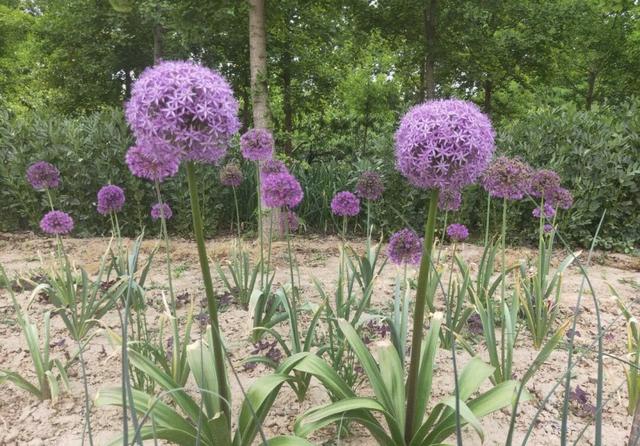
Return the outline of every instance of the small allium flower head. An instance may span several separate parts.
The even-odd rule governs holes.
[[[285,164],[279,160],[271,159],[263,162],[261,166],[261,172],[262,176],[265,176],[273,174],[282,173],[288,173],[289,171]]]
[[[244,179],[244,176],[240,168],[237,164],[233,163],[229,163],[222,168],[219,175],[220,181],[222,185],[229,187],[239,187]]]
[[[282,207],[295,208],[302,200],[303,196],[303,192],[299,182],[294,176],[289,173],[279,173],[266,176],[262,181],[261,192],[264,205],[270,208],[277,208]]]
[[[384,191],[384,186],[381,177],[377,172],[371,171],[365,171],[360,176],[355,187],[356,193],[361,198],[373,201],[378,200],[381,198]]]
[[[40,222],[40,227],[44,233],[55,235],[62,235],[70,233],[74,227],[73,219],[67,213],[57,210],[53,210],[44,215]]]
[[[138,177],[152,181],[157,181],[162,182],[167,178],[175,175],[178,171],[180,162],[178,157],[171,153],[165,154],[159,152],[140,145],[131,147],[127,152],[126,157],[126,162],[132,174]]]
[[[274,140],[272,135],[268,130],[259,128],[258,129],[254,128],[249,130],[242,135],[240,142],[242,155],[248,160],[255,161],[263,161],[271,159],[273,157],[274,145]]]
[[[573,204],[573,197],[570,191],[561,187],[559,187],[550,193],[550,195],[548,198],[549,202],[554,206],[565,210],[569,209]]]
[[[406,228],[391,234],[387,252],[391,261],[397,265],[408,264],[415,265],[420,263],[423,247],[423,240],[411,229]]]
[[[360,211],[360,201],[356,195],[347,191],[343,191],[335,194],[331,202],[331,209],[332,213],[338,216],[349,217],[356,216]]]
[[[541,169],[534,172],[531,179],[531,183],[530,194],[535,197],[541,197],[549,200],[553,192],[560,188],[560,176],[554,171],[545,169]]]
[[[132,88],[131,97],[125,107],[126,118],[137,140],[161,139],[180,149],[179,156],[187,160],[214,163],[221,159],[225,154],[230,141],[240,128],[240,123],[237,116],[238,104],[228,83],[219,73],[190,61],[165,61],[144,70]]]
[[[502,198],[510,200],[521,200],[531,188],[531,181],[533,170],[529,165],[522,161],[515,159],[504,157],[499,157],[493,161],[484,173],[481,180],[482,185],[487,192],[493,197]]]
[[[549,233],[553,232],[554,228],[553,225],[546,223],[543,228],[544,232],[545,233],[549,234]]]
[[[125,195],[123,190],[119,187],[115,185],[106,185],[100,189],[97,195],[97,202],[98,200],[97,208],[98,212],[103,215],[107,215],[112,212],[119,212],[122,208],[125,202]]]
[[[151,216],[153,220],[157,220],[163,218],[167,220],[171,219],[172,215],[173,215],[172,210],[167,203],[157,203],[152,206],[151,211]]]
[[[456,242],[460,242],[465,240],[469,237],[469,232],[466,226],[458,223],[455,223],[448,226],[446,231],[447,235],[452,241]]]
[[[556,212],[553,206],[548,203],[545,203],[542,212],[540,207],[536,207],[532,212],[533,217],[537,218],[541,218],[542,215],[546,218],[551,218],[555,216]]]
[[[396,167],[408,180],[414,186],[425,189],[434,188],[445,189],[450,188],[459,190],[466,185],[474,182],[487,167],[494,151],[494,132],[488,117],[482,113],[476,105],[468,101],[454,100],[434,100],[414,107],[408,111],[402,119],[395,136],[395,145]]]
[[[461,191],[454,189],[445,189],[440,191],[438,202],[438,209],[445,211],[457,211],[460,207],[462,199]]]
[[[38,190],[53,189],[59,187],[60,183],[60,171],[53,165],[44,161],[39,161],[32,164],[28,167],[26,175],[28,181],[34,189]]]
[[[279,218],[280,229],[283,234],[288,230],[291,233],[297,231],[299,227],[299,220],[297,214],[288,209],[280,213]]]

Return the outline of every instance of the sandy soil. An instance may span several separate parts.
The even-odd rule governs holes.
[[[0,402],[0,445],[81,445],[83,393],[79,367],[75,365],[70,368],[71,392],[63,395],[57,402],[39,401],[31,395],[9,384],[2,386]],[[602,325],[609,328],[605,340],[606,352],[617,357],[625,354],[625,323],[607,286],[612,284],[638,315],[640,306],[640,259],[628,256],[597,253],[589,274],[602,312]],[[300,267],[303,297],[311,302],[320,300],[311,278],[318,278],[329,291],[334,287],[338,262],[339,241],[334,238],[295,238],[294,245]],[[54,241],[27,234],[0,234],[0,260],[11,277],[34,278],[51,265]],[[605,399],[603,435],[605,445],[625,445],[632,418],[626,415],[627,398],[622,364],[608,356],[605,360]],[[24,339],[15,321],[15,313],[8,294],[0,291],[0,368],[18,371],[30,380],[34,378],[30,356]],[[241,361],[251,354],[253,347],[248,339],[247,311],[232,302],[223,308],[220,320],[232,359],[244,386],[269,371],[262,365],[246,371]],[[594,354],[585,348],[592,343],[596,332],[595,313],[591,293],[585,293],[584,308],[579,317],[578,328],[579,362],[574,375],[574,384],[584,389],[591,403],[595,402],[596,363]],[[90,392],[93,396],[99,388],[120,384],[120,363],[118,350],[113,348],[103,330],[92,341],[85,354]],[[290,388],[283,388],[265,423],[267,434],[286,434],[291,432],[295,417],[312,407],[327,401],[326,393],[318,383],[313,382],[305,402],[298,403]],[[515,445],[521,441],[539,404],[564,372],[567,352],[558,348],[527,386],[535,400],[521,405]],[[174,240],[171,259],[178,274],[174,281],[177,294],[196,298],[196,314],[201,311],[204,297],[194,242]],[[540,416],[528,445],[557,445],[560,428],[559,413],[563,393],[560,386]],[[65,246],[72,260],[94,274],[107,244],[105,239],[66,239]],[[157,255],[147,286],[148,320],[153,328],[159,324],[162,308],[159,303],[166,283],[164,256]],[[96,445],[107,444],[121,429],[121,412],[114,408],[94,408],[91,417]],[[434,402],[453,391],[451,352],[439,350],[434,381]],[[482,419],[486,445],[503,445],[510,414],[505,409]],[[567,319],[572,315],[582,278],[574,266],[564,276],[560,318]],[[392,298],[394,279],[398,272],[393,265],[387,265],[375,290],[373,309],[385,312]],[[317,444],[369,445],[374,443],[364,430],[355,427],[351,436],[337,440],[334,428],[328,428],[310,439]],[[590,445],[593,437],[592,415],[574,403],[570,419],[570,437],[575,439],[586,425],[586,434],[578,444]],[[52,355],[63,360],[76,350],[59,317],[52,320]],[[521,376],[536,355],[526,331],[522,329],[515,355],[515,376]],[[276,283],[287,282],[286,245],[277,242],[273,249],[277,268]],[[213,261],[226,261],[231,242],[228,238],[209,241],[208,252]],[[28,310],[30,318],[41,325],[43,311],[54,308],[44,300],[36,299]],[[476,245],[463,245],[460,250],[466,260],[475,268],[482,252]],[[508,262],[533,255],[529,249],[513,249],[508,252]],[[119,331],[119,320],[114,311],[102,320],[104,326]],[[469,427],[464,432],[464,445],[481,444],[481,440]],[[157,245],[153,239],[143,242],[146,256]],[[24,305],[32,292],[24,290],[17,295]],[[361,253],[364,247],[362,240],[353,240],[350,244]],[[465,363],[470,357],[462,351],[457,354],[459,363]],[[196,327],[191,334],[194,341],[201,335],[200,329]],[[477,347],[484,357],[484,350],[480,338],[476,337]],[[443,260],[448,261],[450,248],[445,248]],[[233,382],[234,395],[240,394],[238,384]],[[222,294],[222,282],[215,276],[217,286]],[[183,315],[186,311],[186,305],[178,310]]]

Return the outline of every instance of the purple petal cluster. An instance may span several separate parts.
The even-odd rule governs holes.
[[[381,177],[377,172],[371,171],[365,171],[360,176],[356,184],[355,190],[357,195],[362,198],[373,201],[379,200],[381,198],[384,191],[384,186]]]
[[[397,265],[408,264],[415,265],[420,263],[423,247],[423,241],[416,233],[416,232],[408,228],[406,228],[391,234],[387,252],[388,256],[393,263]]]
[[[233,163],[229,163],[223,167],[220,171],[219,176],[221,184],[228,187],[239,187],[244,179],[244,176],[240,168],[237,164]]]
[[[299,227],[299,220],[297,214],[291,210],[287,209],[287,210],[280,212],[279,218],[279,222],[280,228],[281,233],[286,233],[287,229],[290,233],[297,231]]]
[[[548,201],[555,207],[566,210],[570,208],[573,204],[573,197],[570,191],[562,187],[558,187],[549,194],[551,195],[547,197]]]
[[[221,75],[214,71],[190,61],[166,61],[144,70],[133,86],[130,99],[125,108],[126,117],[138,142],[149,140],[162,140],[179,149],[173,156],[179,157],[177,164],[181,159],[211,163],[215,163],[223,157],[231,139],[241,127],[237,116],[238,104],[228,83]]]
[[[425,189],[434,188],[460,190],[466,185],[474,182],[488,166],[494,150],[494,131],[487,116],[483,114],[477,106],[471,102],[458,100],[434,100],[414,107],[408,111],[402,119],[395,136],[395,145],[396,167],[408,180],[414,186]]]
[[[440,191],[438,202],[438,209],[445,211],[457,211],[460,207],[462,199],[461,191],[454,189],[445,189]]]
[[[70,215],[64,212],[56,210],[53,210],[44,215],[40,222],[40,227],[44,233],[55,235],[62,235],[70,233],[74,227],[74,222]]]
[[[263,201],[266,207],[273,208],[285,207],[292,208],[296,207],[302,200],[303,196],[303,192],[299,182],[294,176],[288,173],[281,173],[268,175],[263,179],[261,187],[261,193]]]
[[[28,181],[34,189],[38,190],[53,189],[59,187],[60,183],[60,172],[55,166],[45,161],[39,161],[30,165],[27,170],[26,175]]]
[[[491,164],[484,173],[480,182],[484,188],[492,197],[503,198],[509,200],[521,200],[531,188],[531,181],[533,173],[533,169],[526,163],[520,160],[506,157],[497,157]]]
[[[560,188],[560,184],[561,180],[559,175],[554,171],[546,169],[541,169],[534,172],[531,179],[530,194],[534,197],[548,199],[552,196],[553,192]]]
[[[360,211],[360,201],[356,195],[347,191],[343,191],[335,194],[331,202],[331,209],[332,213],[338,216],[349,217],[356,216]]]
[[[173,215],[172,210],[167,203],[157,203],[152,206],[150,214],[153,220],[157,220],[163,218],[167,220],[171,219],[172,215]]]
[[[542,210],[540,207],[536,207],[532,212],[533,217],[538,218],[544,217],[545,218],[551,218],[555,216],[556,212],[554,208],[551,204],[547,203],[545,203]]]
[[[264,176],[281,173],[288,173],[289,171],[285,164],[279,160],[271,159],[263,162],[260,169],[262,177]]]
[[[180,158],[175,153],[158,151],[146,146],[137,145],[130,148],[127,153],[125,159],[131,173],[138,177],[152,181],[157,181],[162,182],[167,178],[175,175],[178,171],[180,162]]]
[[[260,128],[255,128],[249,130],[241,136],[240,144],[242,154],[245,159],[253,161],[265,161],[270,159],[273,157],[274,147],[274,140],[272,135],[268,130]]]
[[[469,233],[468,229],[464,224],[455,223],[448,226],[446,231],[447,235],[452,241],[456,242],[460,242],[465,240],[469,237]]]
[[[553,232],[554,228],[553,225],[546,223],[543,228],[544,232],[544,233],[548,234],[552,232]]]
[[[97,195],[97,211],[103,215],[107,215],[113,212],[119,212],[125,204],[125,195],[123,189],[115,185],[106,185],[100,189]]]

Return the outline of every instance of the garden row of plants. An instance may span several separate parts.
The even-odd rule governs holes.
[[[9,278],[0,268],[0,282],[13,299],[19,324],[29,345],[38,382],[30,382],[14,371],[0,371],[0,382],[8,381],[42,398],[56,397],[68,384],[68,367],[80,363],[85,394],[85,427],[82,439],[93,445],[91,418],[94,404],[122,407],[122,436],[113,443],[140,444],[146,439],[163,439],[180,445],[306,445],[309,434],[333,424],[338,437],[350,433],[352,424],[361,424],[380,445],[439,445],[451,440],[462,445],[462,427],[470,426],[483,437],[481,418],[504,407],[512,416],[503,442],[513,445],[519,406],[532,398],[525,387],[564,339],[568,363],[530,422],[521,444],[526,444],[551,396],[562,387],[561,444],[568,442],[569,402],[573,394],[574,368],[581,357],[589,353],[597,364],[595,405],[593,410],[594,444],[602,445],[602,414],[606,403],[603,378],[604,336],[609,328],[601,324],[597,295],[586,275],[591,256],[571,251],[557,221],[574,203],[556,171],[534,168],[518,158],[494,157],[495,137],[490,121],[473,103],[457,100],[430,101],[408,110],[395,134],[395,164],[408,192],[425,193],[422,229],[411,229],[398,217],[385,254],[374,223],[378,203],[386,198],[385,176],[371,170],[353,177],[354,186],[334,193],[328,203],[342,241],[334,288],[315,282],[316,298],[305,294],[291,240],[301,223],[296,212],[308,199],[307,190],[284,162],[274,159],[274,140],[266,129],[250,129],[239,138],[240,152],[234,156],[227,149],[240,128],[233,91],[219,74],[190,62],[164,62],[145,71],[136,82],[125,114],[137,141],[123,157],[132,175],[149,181],[156,193],[153,205],[145,210],[156,223],[165,259],[155,260],[156,250],[144,260],[139,252],[143,233],[130,245],[121,238],[126,192],[116,184],[103,185],[97,193],[97,212],[111,227],[112,237],[96,278],[68,259],[63,238],[74,231],[75,219],[53,193],[64,181],[58,168],[43,160],[29,166],[25,177],[50,208],[40,219],[40,229],[56,239],[56,263],[44,282],[35,288],[34,295],[44,290],[78,348],[66,364],[52,358],[49,349],[49,312],[39,330],[29,319],[23,303],[14,296]],[[202,183],[197,177],[207,169],[234,197],[235,246],[227,263],[216,267],[220,281],[246,310],[254,328],[246,336],[256,344],[255,354],[245,364],[264,363],[273,370],[242,389],[240,401],[230,393],[230,380],[238,377],[226,352],[224,333],[218,322],[219,302],[204,237]],[[201,269],[206,307],[199,339],[193,342],[193,300],[185,316],[178,315],[167,221],[173,220],[175,202],[167,199],[163,191],[181,169],[186,174],[189,211]],[[106,330],[106,335],[121,349],[122,385],[89,395],[82,352],[101,331],[100,321],[109,311],[119,311],[121,331]],[[261,426],[285,385],[303,402],[313,377],[325,388],[330,401],[297,417],[292,435],[269,438]],[[456,214],[468,186],[479,182],[486,210],[481,237],[483,252],[476,276],[457,251],[470,232]],[[510,208],[525,205],[537,235],[537,254],[532,260],[512,265],[506,259]],[[237,191],[245,176],[235,160],[242,158],[253,170],[259,258],[250,258],[244,244],[251,235],[243,230]],[[164,321],[159,331],[151,329],[147,320],[145,282],[153,261],[165,263],[169,296],[163,295]],[[619,303],[629,325],[629,358],[618,358],[626,364],[630,414],[634,412],[640,391],[639,355],[640,341],[636,322],[623,302]],[[563,271],[575,267],[584,277],[574,315],[567,321],[559,320]],[[450,396],[434,402],[432,387],[437,350],[449,350],[453,366],[453,390]],[[582,299],[592,299],[597,320],[592,347],[582,351],[573,347]],[[394,263],[398,272],[392,308],[382,311],[370,305],[382,271]],[[287,282],[276,288],[271,240],[277,233],[287,244]],[[529,337],[538,353],[523,373],[515,374],[514,354],[521,336]],[[366,343],[367,330],[389,329],[392,342],[381,345],[373,356]],[[366,244],[363,252],[350,245],[347,237],[357,221],[364,222]],[[474,316],[480,320],[482,342],[474,342],[468,331],[468,320]],[[556,267],[552,261],[557,243],[567,255]],[[497,232],[490,224],[492,209],[500,216]],[[457,360],[463,349],[472,357],[463,366]],[[445,237],[452,243],[447,256],[442,248]],[[572,440],[579,444],[590,423]],[[359,393],[365,383],[373,394]],[[488,364],[478,355],[487,350]],[[596,229],[590,248],[599,237]],[[409,271],[417,265],[417,278]]]
[[[535,110],[525,119],[502,124],[497,130],[497,144],[506,155],[518,156],[535,166],[546,166],[558,171],[575,196],[574,211],[557,222],[570,242],[587,248],[604,209],[608,211],[602,224],[598,247],[629,252],[637,248],[640,237],[640,216],[635,210],[640,204],[640,101],[630,100],[629,104],[579,111],[571,106]],[[127,193],[128,200],[123,209],[123,234],[134,237],[144,226],[153,229],[147,211],[156,195],[153,187],[127,174],[127,167],[121,155],[134,142],[121,110],[107,109],[85,116],[70,118],[36,113],[16,119],[0,109],[0,198],[6,205],[0,220],[0,230],[36,230],[41,212],[47,207],[46,201],[31,194],[23,172],[36,160],[47,160],[66,172],[64,181],[55,192],[58,201],[76,217],[76,236],[88,236],[108,233],[109,225],[95,213],[95,192],[103,183],[118,183]],[[376,204],[372,222],[387,235],[395,228],[399,217],[415,228],[420,225],[424,199],[417,191],[407,191],[402,177],[393,167],[395,161],[391,155],[392,139],[386,130],[373,130],[368,153],[332,151],[334,141],[327,140],[326,157],[309,163],[294,150],[289,157],[280,155],[304,186],[307,198],[298,209],[303,231],[333,233],[340,231],[340,223],[330,212],[330,199],[336,191],[353,186],[358,173],[372,169],[382,174],[386,185],[385,200]],[[205,235],[210,236],[230,231],[234,209],[233,194],[219,182],[215,172],[197,167],[205,213]],[[174,218],[168,224],[170,233],[184,236],[190,233],[190,212],[185,195],[187,180],[185,172],[180,171],[163,192],[167,199],[174,202]],[[251,165],[238,156],[236,160],[245,175],[245,181],[236,190],[239,200],[240,219],[245,231],[257,231],[254,204],[256,187]],[[471,186],[466,192],[458,214],[477,235],[484,228],[485,202],[482,188]],[[523,243],[536,243],[535,228],[531,226],[528,207],[515,203],[508,215],[510,238]],[[499,213],[491,212],[492,229],[499,229],[501,218]],[[357,221],[357,234],[366,233],[366,222],[362,218]],[[240,141],[234,137],[230,144],[236,149]]]

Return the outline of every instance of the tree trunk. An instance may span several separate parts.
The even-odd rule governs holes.
[[[491,103],[492,99],[493,85],[491,81],[487,79],[484,83],[484,102],[483,106],[485,113],[490,114],[491,112]]]
[[[158,23],[156,23],[153,28],[153,53],[154,65],[159,63],[163,57],[163,35],[164,31],[162,25]]]
[[[437,38],[436,34],[437,18],[437,0],[428,0],[428,3],[423,12],[424,16],[425,57],[423,62],[422,77],[423,84],[422,87],[423,92],[422,95],[425,99],[433,99],[436,97],[435,86],[435,62]]]
[[[249,12],[249,30],[250,64],[253,119],[255,128],[270,128],[271,120],[268,105],[267,68],[266,35],[266,21],[265,0],[249,0],[250,11]]]
[[[588,76],[588,87],[586,97],[586,110],[590,110],[594,99],[595,85],[597,74],[597,70],[590,70]]]

